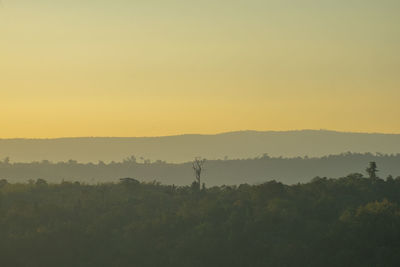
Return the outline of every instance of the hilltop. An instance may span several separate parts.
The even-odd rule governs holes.
[[[139,159],[161,160],[173,163],[188,162],[198,155],[210,159],[243,159],[256,157],[266,153],[273,157],[296,157],[301,156],[318,157],[347,152],[364,153],[368,152],[388,154],[400,152],[400,134],[362,133],[341,132],[322,130],[301,130],[297,131],[241,131],[210,135],[200,135],[194,134],[157,137],[91,137],[44,139],[0,139],[0,158],[10,157],[13,162],[26,162],[46,160],[55,161],[66,161],[72,159],[82,162],[96,162],[100,160],[106,162],[119,161],[134,154]]]

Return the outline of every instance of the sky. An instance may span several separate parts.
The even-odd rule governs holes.
[[[208,134],[240,130],[270,130],[329,129],[342,131],[400,133],[399,115],[400,81],[400,0],[302,0],[204,0],[200,1],[184,0],[95,0],[1,0],[0,12],[0,138],[42,138],[88,136],[155,136],[194,133]]]

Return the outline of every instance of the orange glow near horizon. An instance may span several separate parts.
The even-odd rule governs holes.
[[[167,5],[162,1],[79,1],[18,0],[3,2],[0,12],[0,138],[45,138],[83,136],[157,136],[190,133],[210,134],[236,130],[332,129],[342,131],[400,133],[398,101],[400,97],[400,54],[397,49],[400,45],[400,3],[396,1],[336,1],[328,4],[323,1],[311,0],[302,6],[296,1],[282,2],[273,0],[207,1],[172,1]]]

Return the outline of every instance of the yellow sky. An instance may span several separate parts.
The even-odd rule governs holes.
[[[116,0],[112,1],[42,0],[3,0],[0,11],[0,138],[19,137],[104,136],[147,136],[189,133],[211,133],[248,129],[261,130],[328,129],[352,131],[400,133],[398,102],[400,98],[400,32],[400,1],[347,0],[335,1],[307,0],[303,1],[253,0],[188,1]]]

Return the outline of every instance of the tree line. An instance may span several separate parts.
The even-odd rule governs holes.
[[[133,178],[123,178],[115,183],[101,183],[93,185],[77,182],[50,183],[43,179],[32,180],[28,183],[10,183],[5,180],[0,180],[0,266],[7,266],[158,266],[360,266],[398,266],[400,259],[400,178],[387,177],[381,178],[376,162],[371,162],[365,171],[366,175],[356,172],[340,178],[315,177],[310,182],[288,185],[273,180],[253,185],[245,184],[229,186],[198,186],[197,181],[188,186],[163,185],[157,182],[141,182]]]
[[[304,156],[292,158],[271,157],[266,154],[258,157],[246,159],[207,160],[207,166],[202,175],[202,181],[211,186],[232,185],[261,183],[267,180],[276,180],[288,184],[293,184],[309,181],[310,177],[322,176],[333,177],[342,177],[348,174],[362,170],[367,162],[376,162],[381,168],[380,176],[384,178],[391,174],[400,174],[400,154],[387,155],[367,153],[363,154],[353,153],[344,153],[344,154],[313,158]],[[30,180],[44,179],[52,183],[59,183],[63,181],[78,181],[92,184],[108,182],[117,182],[120,177],[132,177],[142,182],[150,182],[155,180],[165,184],[190,185],[192,175],[192,162],[178,164],[168,163],[160,160],[154,161],[143,159],[138,159],[132,156],[119,162],[112,162],[82,163],[73,160],[62,162],[41,161],[37,162],[15,162],[9,159],[0,161],[0,179],[6,179],[12,183],[23,182]]]

